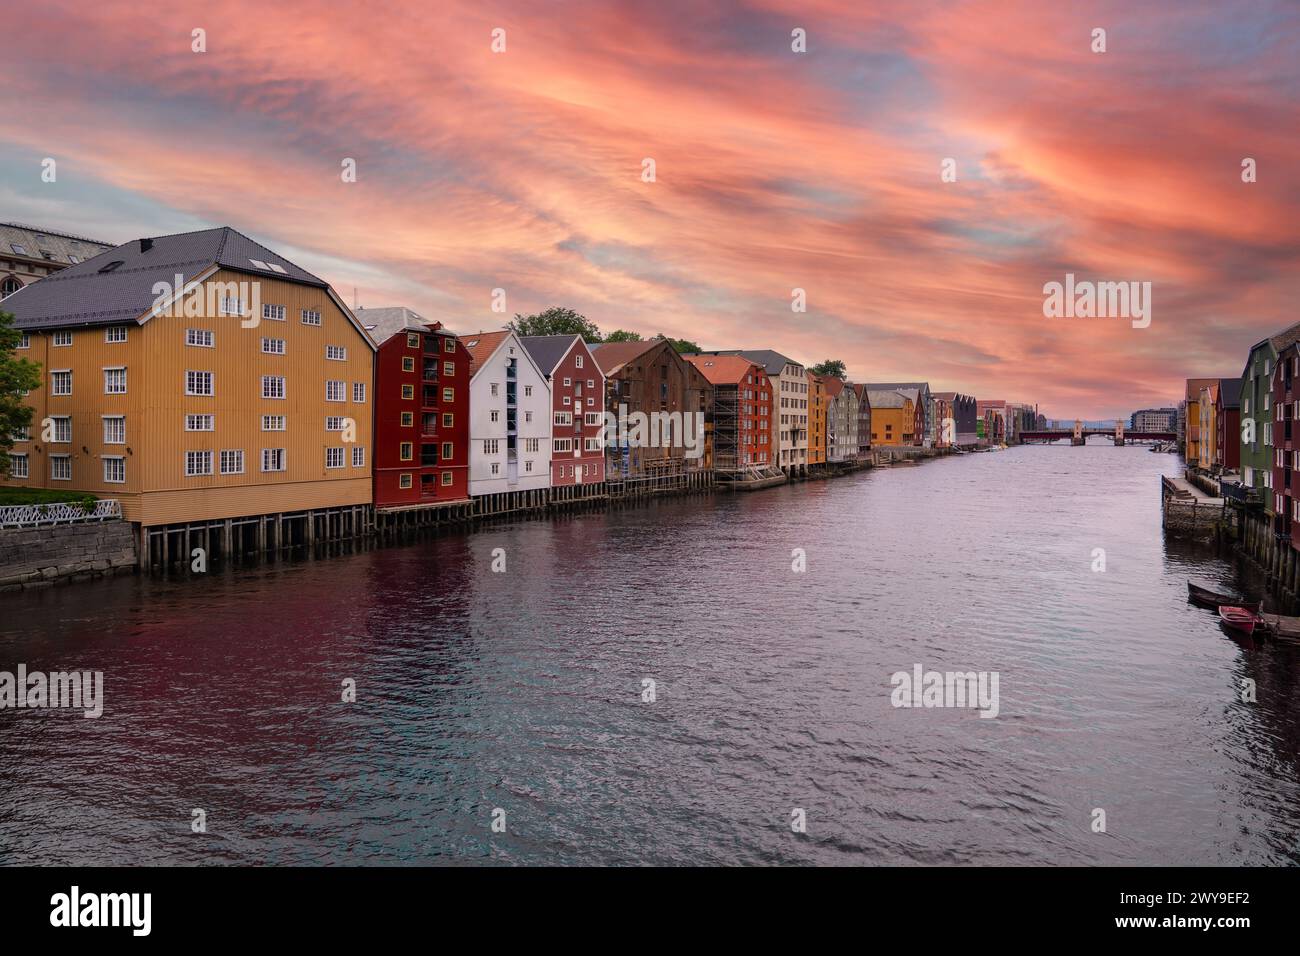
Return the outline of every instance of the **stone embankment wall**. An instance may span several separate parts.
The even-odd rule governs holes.
[[[56,582],[86,580],[103,575],[133,573],[136,565],[136,546],[131,523],[120,520],[0,530],[0,592],[52,586]]]

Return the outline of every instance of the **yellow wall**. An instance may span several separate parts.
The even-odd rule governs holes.
[[[1211,389],[1201,389],[1199,405],[1200,419],[1200,431],[1197,450],[1199,467],[1209,469],[1214,464],[1217,447],[1217,421],[1215,403]]]
[[[877,408],[873,406],[871,415],[872,445],[899,446],[911,441],[915,423],[915,409],[910,399],[905,399],[903,408]],[[887,425],[892,427],[887,433]]]
[[[826,402],[824,380],[819,376],[808,373],[808,398],[809,406],[808,429],[809,438],[808,455],[808,463],[813,464],[826,463]]]
[[[125,517],[148,525],[364,503],[371,501],[373,352],[368,339],[322,289],[279,280],[218,271],[208,282],[259,282],[261,302],[286,306],[286,319],[244,328],[236,316],[159,316],[128,324],[128,342],[108,345],[103,327],[74,329],[72,346],[54,347],[52,332],[31,333],[31,350],[18,353],[42,364],[43,385],[28,398],[35,411],[31,441],[17,444],[13,451],[29,453],[30,479],[8,479],[4,484],[85,491],[122,502]],[[42,441],[42,418],[65,413],[72,416],[72,442],[65,445]],[[214,396],[186,396],[186,370],[213,372]],[[103,414],[126,415],[126,440],[124,445],[104,444]],[[186,477],[186,451],[212,451],[213,475]],[[126,366],[127,394],[104,395],[103,367]],[[74,393],[69,398],[49,395],[49,371],[72,369]],[[72,481],[51,480],[49,455],[63,450],[72,454]],[[105,483],[102,457],[121,454],[125,459],[126,483]],[[220,450],[243,449],[244,474],[220,475]],[[261,378],[265,373],[286,378],[285,400],[261,398]],[[286,471],[262,473],[262,448],[286,448]],[[355,424],[355,443],[344,443],[341,433],[324,429],[326,416],[350,418]],[[213,414],[215,431],[185,431],[186,414]],[[213,348],[186,345],[186,329],[213,330]],[[326,379],[345,381],[343,403],[325,402]],[[286,432],[262,432],[263,414],[286,416]],[[344,467],[326,469],[326,447],[344,448]],[[285,339],[285,355],[262,353],[262,337]],[[321,312],[321,326],[305,325],[300,318],[304,308]],[[327,360],[326,344],[346,347],[346,361]],[[352,448],[365,447],[365,467],[352,466]],[[354,382],[365,382],[365,403],[352,402]]]

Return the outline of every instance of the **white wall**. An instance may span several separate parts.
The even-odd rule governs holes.
[[[473,496],[547,488],[550,484],[551,438],[551,396],[548,382],[513,333],[503,340],[494,354],[479,367],[470,384],[470,451],[469,494]],[[511,481],[507,444],[507,368],[511,359],[516,360],[517,416],[517,480]],[[486,439],[497,439],[497,451],[492,455],[483,449]],[[528,439],[536,439],[537,451],[527,451]],[[490,421],[493,410],[499,413],[497,422]],[[492,474],[493,463],[498,465],[498,474]],[[498,394],[491,395],[494,383]]]

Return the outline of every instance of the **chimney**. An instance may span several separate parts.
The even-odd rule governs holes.
[[[139,240],[140,253],[147,253],[153,246],[153,240],[150,238],[143,238]]]

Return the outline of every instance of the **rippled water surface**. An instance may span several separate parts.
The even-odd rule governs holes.
[[[1266,643],[1248,650],[1223,635],[1212,614],[1185,603],[1187,576],[1250,588],[1233,566],[1198,548],[1166,543],[1160,529],[1157,474],[1176,471],[1177,458],[1108,444],[1017,448],[731,497],[696,498],[548,521],[523,521],[325,560],[303,560],[183,582],[134,577],[0,597],[0,670],[101,669],[105,676],[106,713],[97,721],[60,711],[0,711],[0,861],[7,863],[910,863],[1255,864],[1300,862],[1300,647]],[[890,674],[923,668],[998,672],[1001,713],[891,707]],[[807,810],[807,834],[791,833],[792,808]],[[1244,677],[1258,683],[1258,703],[1239,700]],[[1093,808],[1106,810],[1107,833],[1090,832]],[[344,679],[357,681],[358,703],[340,702]],[[190,832],[193,809],[206,811],[207,833]],[[494,548],[506,550],[506,573],[491,573]],[[794,548],[806,551],[807,573],[791,571]],[[490,830],[494,807],[505,811],[506,833]],[[1094,548],[1105,549],[1106,572],[1093,572]],[[642,702],[644,678],[655,681],[656,701]]]

